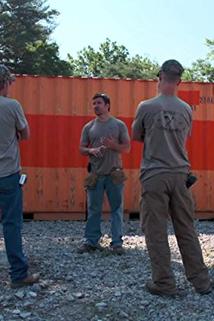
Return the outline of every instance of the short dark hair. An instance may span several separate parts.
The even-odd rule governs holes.
[[[93,99],[93,100],[98,98],[102,98],[105,104],[109,104],[110,106],[110,97],[105,93],[99,92],[95,94],[92,99]]]
[[[4,89],[4,88],[8,82],[9,83],[11,84],[11,82],[15,80],[15,76],[11,73],[8,67],[3,64],[0,64],[0,90]]]
[[[158,76],[160,79],[163,74],[164,76],[164,78],[168,81],[179,81],[184,71],[184,69],[183,67],[177,60],[171,59],[169,60],[168,60],[163,63],[157,76]]]

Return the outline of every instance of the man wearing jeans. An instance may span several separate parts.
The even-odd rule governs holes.
[[[14,79],[14,77],[5,65],[0,64],[0,213],[3,226],[3,232],[7,256],[10,265],[11,287],[14,288],[32,284],[38,281],[39,277],[37,274],[29,275],[27,274],[28,268],[27,260],[23,253],[21,231],[23,215],[22,210],[22,190],[19,184],[20,174],[19,175],[20,168],[19,145],[18,141],[22,139],[28,139],[29,135],[29,127],[21,106],[16,100],[7,97],[9,86]]]
[[[89,157],[90,163],[90,172],[85,184],[87,189],[88,205],[88,218],[85,231],[85,242],[78,250],[79,253],[95,251],[99,246],[99,240],[101,236],[101,216],[104,194],[106,191],[111,210],[111,231],[112,237],[111,248],[114,253],[123,254],[122,242],[123,200],[123,189],[125,177],[122,170],[121,153],[130,151],[130,141],[128,131],[126,125],[120,120],[110,115],[110,99],[105,93],[98,93],[92,98],[92,103],[96,118],[85,125],[82,131],[80,143],[80,153]]]
[[[204,263],[200,246],[194,226],[194,215],[193,203],[190,192],[187,188],[186,183],[190,165],[185,148],[186,140],[191,131],[192,117],[192,112],[190,106],[176,96],[176,90],[181,80],[181,76],[184,69],[178,61],[174,60],[168,60],[162,66],[159,73],[159,95],[153,98],[140,103],[138,107],[135,119],[132,126],[132,138],[137,141],[144,142],[144,153],[141,168],[142,198],[141,206],[142,214],[142,221],[148,250],[151,262],[152,272],[152,281],[146,283],[147,290],[153,294],[162,295],[175,295],[177,291],[174,276],[170,264],[170,252],[167,234],[167,222],[170,214],[172,221],[185,270],[187,278],[192,284],[197,292],[201,294],[208,294],[211,290],[211,284],[207,268]]]

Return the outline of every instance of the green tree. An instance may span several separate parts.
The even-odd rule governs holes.
[[[90,46],[80,51],[76,60],[72,61],[75,66],[75,74],[83,76],[88,76],[103,77],[108,76],[107,74],[108,66],[111,66],[123,63],[126,63],[127,58],[129,54],[127,49],[123,46],[119,45],[115,42],[112,42],[107,38],[105,42],[101,43],[98,51],[96,51]],[[70,61],[72,56],[69,56]]]
[[[208,46],[209,50],[209,51],[205,59],[199,59],[194,62],[193,63],[191,68],[187,68],[185,71],[183,78],[185,80],[192,81],[213,82],[214,82],[214,40],[212,40],[206,39],[206,45]]]
[[[112,77],[127,78],[138,79],[136,78],[145,79],[152,79],[156,77],[157,72],[158,68],[158,64],[152,61],[148,58],[144,58],[138,55],[131,57],[126,47],[118,44],[118,43],[107,38],[105,42],[101,43],[98,51],[94,50],[91,46],[86,47],[78,53],[77,59],[73,59],[73,57],[69,54],[69,60],[75,75],[83,76],[106,77]]]
[[[49,37],[55,27],[55,19],[58,14],[57,10],[53,10],[46,4],[48,0],[0,0],[0,61],[6,64],[12,68],[14,72],[19,73],[34,74],[40,74],[41,72],[45,74],[55,74],[61,71],[66,72],[70,65],[59,59],[59,52],[57,44],[49,42]],[[46,62],[43,61],[47,58]]]
[[[158,72],[160,67],[159,67],[158,63],[155,62],[146,57],[141,57],[143,56],[136,55],[130,59],[129,63],[127,66],[126,71],[126,75],[128,78],[137,79],[156,79],[157,75]]]
[[[69,53],[68,58],[70,63],[72,67],[75,71],[74,74],[78,76],[94,76],[96,77],[101,76],[102,70],[104,66],[104,62],[103,57],[100,52],[96,52],[91,46],[87,46],[89,47],[85,48],[78,53],[78,57],[77,59],[73,59],[73,58]]]
[[[59,49],[58,45],[54,42],[49,44],[47,41],[36,41],[27,45],[26,50],[23,57],[23,63],[17,66],[16,71],[17,73],[22,74],[27,70],[28,74],[51,75],[62,75],[69,76],[73,74],[72,66],[66,61],[59,59]]]

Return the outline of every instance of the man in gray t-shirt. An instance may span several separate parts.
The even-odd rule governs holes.
[[[28,139],[29,135],[29,127],[22,108],[19,102],[8,97],[8,92],[9,86],[14,79],[14,77],[5,65],[0,64],[0,216],[3,226],[3,231],[6,250],[7,255],[10,266],[11,287],[14,288],[32,284],[38,281],[39,277],[37,274],[29,275],[27,274],[28,268],[27,260],[23,252],[22,247],[21,229],[23,217],[22,208],[22,190],[19,183],[20,175],[19,173],[20,169],[19,140]]]
[[[98,93],[92,98],[92,103],[96,117],[84,126],[82,132],[80,142],[80,152],[84,155],[89,156],[90,172],[85,184],[87,190],[88,206],[88,218],[85,231],[85,242],[78,250],[79,253],[94,251],[98,247],[98,243],[101,236],[100,222],[103,203],[104,191],[106,192],[111,209],[111,227],[112,237],[111,248],[114,253],[122,254],[122,230],[123,208],[123,189],[124,175],[122,170],[121,153],[130,151],[130,141],[128,131],[124,122],[110,115],[110,99],[106,94]]]
[[[137,141],[144,142],[144,148],[141,169],[142,197],[141,206],[142,222],[151,263],[152,271],[152,281],[146,283],[147,290],[153,294],[166,295],[172,295],[176,294],[176,288],[175,279],[170,266],[170,252],[167,235],[167,221],[170,214],[172,221],[183,261],[187,278],[193,285],[197,293],[206,294],[211,291],[211,284],[207,269],[204,263],[200,246],[196,232],[194,228],[193,204],[190,192],[187,188],[186,184],[187,176],[190,166],[185,147],[186,140],[191,131],[192,113],[190,106],[176,96],[176,90],[179,85],[183,68],[180,63],[175,60],[168,60],[163,64],[159,73],[159,96],[140,103],[137,109],[136,116],[132,126],[132,138]]]
[[[140,140],[144,139],[144,157],[142,158],[141,171],[141,176],[142,182],[155,175],[166,172],[188,173],[190,165],[185,148],[186,138],[190,132],[192,119],[192,112],[189,105],[174,95],[167,95],[161,94],[161,95],[143,102],[139,104],[133,128],[135,135],[142,135]]]

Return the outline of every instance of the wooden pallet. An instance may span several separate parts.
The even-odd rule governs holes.
[[[37,212],[33,213],[24,213],[24,220],[46,221],[62,220],[73,221],[86,221],[87,219],[87,213],[81,212],[82,213],[70,212]],[[196,212],[195,214],[195,218],[201,220],[210,220],[214,219],[214,212]],[[128,213],[130,212],[125,212],[124,215],[124,219],[127,220],[140,220],[140,213],[138,212],[134,212]],[[110,213],[103,213],[102,218],[105,222],[106,221],[110,219]]]
[[[87,213],[81,212],[82,213],[68,212],[42,212],[26,213],[26,211],[23,215],[25,221],[31,220],[40,221],[52,221],[56,220],[75,221],[86,221],[87,219]],[[134,213],[129,213],[125,212],[124,215],[124,219],[126,220],[135,219],[139,219],[139,212],[138,214]],[[110,219],[110,213],[103,213],[102,218],[105,222],[106,221]]]
[[[59,220],[72,221],[82,221],[86,220],[86,214],[84,213],[65,212],[59,212],[61,213],[55,212],[36,212],[32,213],[25,213],[23,214],[24,220],[46,221],[54,221]]]

